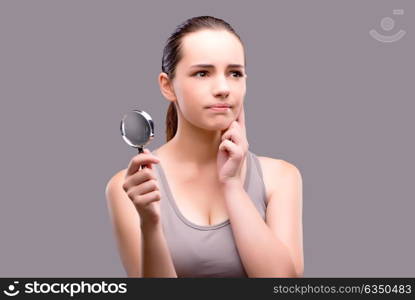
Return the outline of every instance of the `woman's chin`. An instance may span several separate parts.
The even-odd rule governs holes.
[[[222,131],[228,129],[229,127],[232,123],[234,119],[232,118],[221,118],[223,119],[210,120],[212,119],[204,120],[201,123],[199,119],[197,123],[195,119],[193,123],[194,125],[195,126],[205,130],[212,131]]]
[[[212,131],[222,131],[227,129],[231,125],[232,121],[226,121],[222,122],[219,122],[215,124],[212,124],[209,126],[205,128]]]

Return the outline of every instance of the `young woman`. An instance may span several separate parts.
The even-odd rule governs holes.
[[[246,136],[244,102],[246,90],[246,62],[242,41],[229,24],[222,20],[207,15],[189,19],[179,26],[168,40],[163,53],[162,70],[158,78],[161,92],[170,105],[167,112],[166,125],[167,142],[154,152],[148,150],[132,158],[127,168],[116,173],[107,184],[106,197],[122,263],[129,277],[302,277],[304,268],[302,224],[302,179],[299,170],[292,164],[283,160],[257,156],[248,150],[249,146]],[[140,169],[143,164],[148,168]]]

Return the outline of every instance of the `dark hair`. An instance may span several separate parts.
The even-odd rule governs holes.
[[[178,26],[168,39],[165,47],[163,51],[162,64],[162,72],[166,73],[171,81],[175,76],[176,67],[178,63],[182,58],[181,47],[182,49],[181,42],[182,38],[187,34],[199,31],[203,29],[224,30],[234,34],[239,40],[243,44],[241,39],[231,26],[231,25],[221,19],[210,16],[201,16],[197,17],[194,17],[187,20]],[[177,111],[173,102],[171,102],[168,108],[166,119],[166,141],[168,142],[176,134],[178,122]]]

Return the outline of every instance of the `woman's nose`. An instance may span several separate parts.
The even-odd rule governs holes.
[[[226,77],[222,76],[218,76],[215,81],[214,84],[214,94],[218,96],[219,95],[223,97],[228,95],[230,91],[229,85],[227,81]]]

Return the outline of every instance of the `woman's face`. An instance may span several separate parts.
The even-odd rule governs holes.
[[[173,86],[180,114],[189,122],[198,127],[210,130],[224,130],[236,119],[243,103],[246,90],[246,75],[244,67],[244,49],[237,37],[227,31],[203,30],[186,35],[182,40],[182,58],[176,66],[176,74],[173,82]],[[207,107],[218,103],[228,104],[232,107],[226,111],[215,111]],[[196,65],[211,65],[209,66],[194,66]]]

